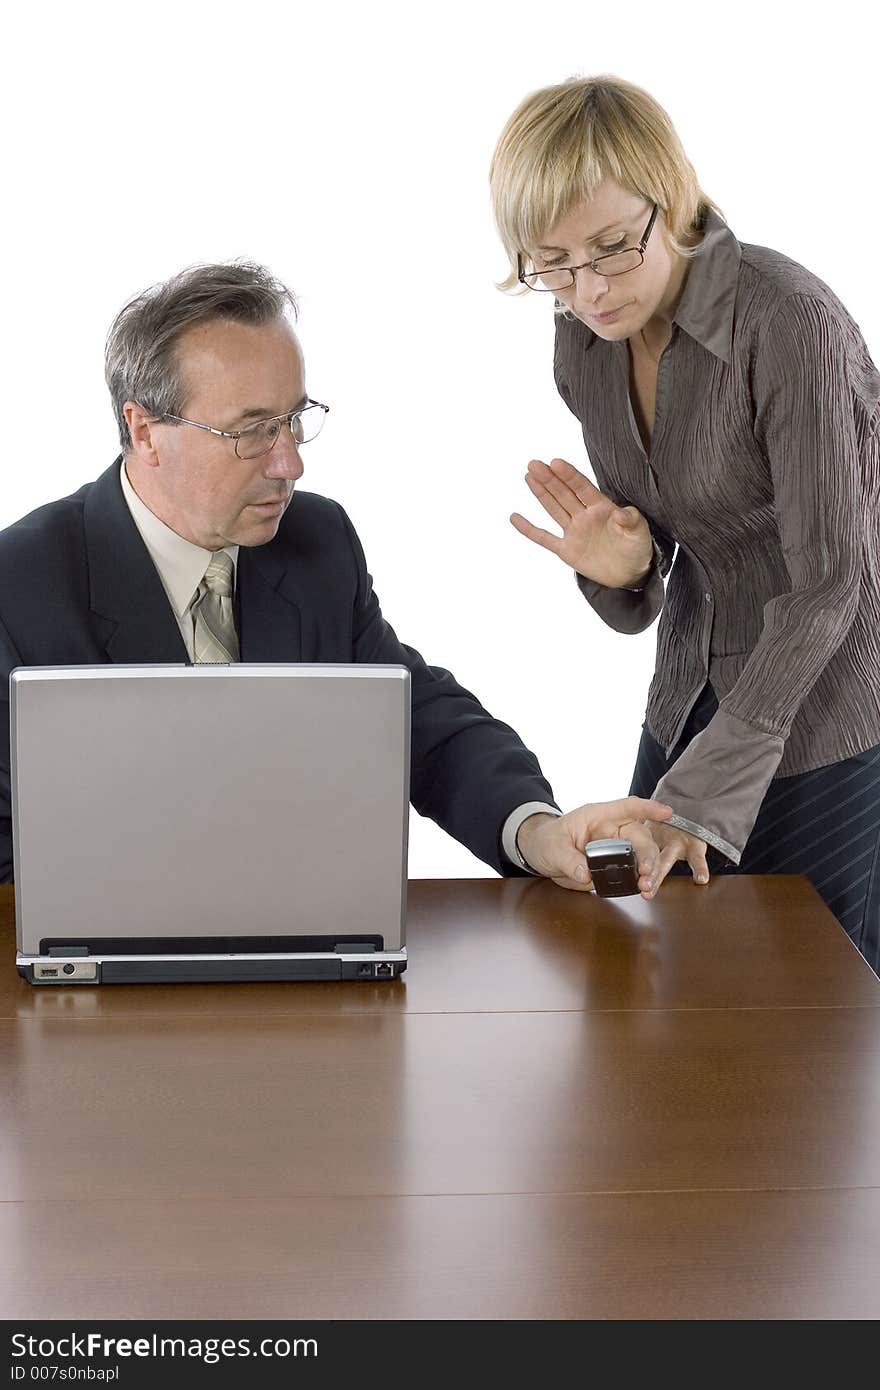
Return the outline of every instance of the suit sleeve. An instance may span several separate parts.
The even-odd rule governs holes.
[[[13,882],[13,865],[11,819],[10,748],[10,720],[9,679],[11,671],[21,664],[21,660],[4,626],[0,621],[0,883]]]
[[[352,637],[354,659],[359,662],[404,664],[410,669],[412,694],[411,801],[418,813],[431,819],[495,871],[506,876],[527,876],[502,853],[501,833],[508,814],[526,802],[556,803],[535,756],[525,747],[513,729],[490,715],[471,692],[460,686],[450,672],[427,664],[416,650],[401,643],[381,613],[359,540],[347,516],[339,507],[357,571]]]

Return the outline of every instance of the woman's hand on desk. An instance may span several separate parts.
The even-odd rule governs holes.
[[[648,577],[653,559],[653,542],[647,522],[635,507],[619,507],[571,464],[556,457],[549,465],[539,460],[530,460],[525,481],[548,515],[563,529],[561,537],[535,526],[519,513],[509,517],[514,527],[524,536],[555,554],[585,578],[601,585],[614,588],[637,588]]]
[[[694,882],[701,884],[708,883],[710,875],[707,860],[707,844],[702,840],[673,826],[658,824],[652,826],[650,831],[660,852],[658,870],[656,874],[653,892],[646,896],[653,897],[676,862],[680,860],[686,860],[692,871]]]
[[[633,797],[629,797],[615,802],[588,804],[561,816],[537,813],[523,821],[517,833],[517,846],[526,863],[537,873],[568,889],[591,892],[592,883],[584,854],[584,846],[592,840],[612,838],[627,839],[633,846],[638,863],[640,892],[644,898],[652,898],[657,886],[661,851],[644,821],[661,822],[673,814],[671,807],[656,801]],[[659,830],[663,827],[657,824],[652,828]]]

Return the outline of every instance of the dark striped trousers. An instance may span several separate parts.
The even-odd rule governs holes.
[[[844,760],[809,772],[775,779],[768,789],[738,868],[710,848],[710,870],[715,873],[802,874],[808,878],[876,973],[880,974],[880,746]],[[658,782],[697,733],[705,728],[718,706],[713,689],[707,684],[690,714],[681,738],[669,758],[644,726],[630,793],[650,798]],[[675,865],[673,873],[691,873],[686,862]]]

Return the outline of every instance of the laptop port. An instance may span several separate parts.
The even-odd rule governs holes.
[[[374,967],[371,963],[359,963],[357,970],[357,975],[360,977],[373,977]]]
[[[42,966],[38,968],[38,978],[45,978],[58,977],[59,971],[57,967],[53,968]]]
[[[391,977],[393,974],[393,968],[390,962],[381,962],[376,964],[375,969],[375,973],[377,977]]]

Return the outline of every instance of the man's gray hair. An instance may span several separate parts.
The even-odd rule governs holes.
[[[184,391],[175,349],[180,336],[193,325],[216,320],[229,320],[255,325],[278,321],[288,309],[296,319],[296,301],[292,291],[262,265],[244,261],[193,266],[135,296],[118,314],[109,331],[105,353],[105,378],[110,392],[123,452],[131,448],[132,441],[122,408],[130,399],[157,417],[183,413]]]

